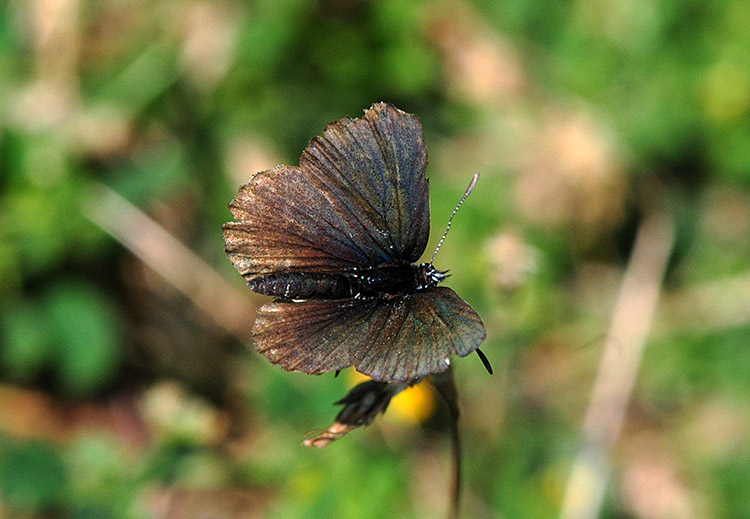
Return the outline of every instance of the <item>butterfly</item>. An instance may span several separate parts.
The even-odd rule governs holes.
[[[427,155],[422,127],[418,117],[384,103],[376,103],[359,119],[344,118],[329,124],[321,135],[312,139],[300,157],[300,166],[281,165],[256,174],[238,193],[229,206],[235,220],[223,225],[226,254],[252,290],[275,298],[258,310],[252,332],[256,350],[287,370],[316,374],[351,367],[377,381],[405,382],[449,369],[451,355],[462,357],[476,351],[490,371],[486,358],[478,348],[487,335],[481,319],[471,306],[449,288],[437,285],[448,276],[430,263],[416,263],[426,249],[430,229],[429,182],[426,177]]]

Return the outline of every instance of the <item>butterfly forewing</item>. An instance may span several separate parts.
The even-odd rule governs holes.
[[[312,182],[310,176],[297,167],[283,166],[257,174],[248,184],[241,187],[238,194],[229,206],[237,221],[224,224],[224,236],[226,251],[230,259],[242,275],[251,276],[260,273],[299,269],[330,271],[357,267],[366,264],[370,255],[370,249],[355,238],[363,231],[356,219],[347,211],[345,206],[322,191]]]
[[[243,187],[229,206],[237,221],[224,224],[226,251],[236,268],[248,278],[260,273],[284,271],[331,271],[389,263],[410,263],[419,258],[425,249],[429,234],[429,211],[428,184],[424,174],[427,161],[422,129],[417,117],[403,112],[389,105],[376,104],[360,119],[346,119],[330,124],[322,137],[313,139],[301,158],[300,167],[283,166],[259,173]]]
[[[429,187],[425,174],[427,156],[421,124],[416,116],[401,111],[390,105],[379,103],[368,110],[362,119],[343,119],[327,125],[322,137],[315,137],[300,158],[300,165],[319,181],[321,188],[330,192],[332,196],[345,202],[353,213],[364,222],[368,241],[373,251],[377,252],[376,263],[416,262],[424,251],[429,237]]]

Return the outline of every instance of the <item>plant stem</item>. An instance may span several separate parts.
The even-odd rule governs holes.
[[[459,417],[458,399],[457,390],[454,379],[452,369],[446,371],[432,376],[432,381],[441,396],[448,406],[451,433],[452,467],[450,503],[448,511],[448,519],[458,519],[460,507],[461,481],[461,450],[458,421]]]

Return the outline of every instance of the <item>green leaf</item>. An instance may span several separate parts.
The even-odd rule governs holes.
[[[91,394],[109,381],[119,365],[122,356],[121,325],[114,304],[96,288],[86,283],[63,281],[52,286],[45,295],[44,301],[48,314],[49,323],[53,328],[57,341],[60,381],[70,392],[78,394]]]
[[[56,451],[49,445],[42,443],[30,443],[6,450],[0,458],[0,491],[4,499],[10,507],[27,510],[36,510],[53,505],[57,502],[67,483],[67,476],[65,466]]]
[[[17,302],[17,307],[9,308],[0,315],[0,335],[4,346],[0,351],[0,363],[15,378],[26,379],[34,376],[51,359],[51,340],[47,327],[41,325],[44,321],[42,312],[34,305],[27,302]]]

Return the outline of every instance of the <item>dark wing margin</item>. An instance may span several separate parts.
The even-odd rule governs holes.
[[[479,315],[450,288],[438,287],[419,291],[411,296],[391,299],[351,300],[311,300],[299,302],[276,301],[262,307],[258,312],[253,330],[256,349],[287,370],[317,374],[341,369],[351,366],[376,380],[404,382],[448,369],[451,355],[465,356],[474,351],[485,338],[486,333]]]
[[[313,138],[300,159],[301,167],[281,166],[259,173],[248,183],[242,186],[229,207],[237,221],[224,224],[224,237],[227,255],[242,275],[249,278],[259,274],[288,270],[331,271],[389,263],[412,263],[423,254],[429,235],[429,188],[425,173],[427,158],[421,124],[415,115],[407,114],[390,105],[379,103],[370,108],[362,119],[342,119],[326,126],[323,137]]]
[[[388,104],[378,103],[367,109],[362,119],[345,118],[327,125],[323,137],[314,137],[300,158],[300,166],[320,188],[348,205],[350,211],[358,215],[364,225],[364,241],[376,254],[374,263],[413,263],[420,258],[426,247],[429,236],[429,184],[425,174],[427,163],[427,154],[422,127],[417,116],[406,113]]]

